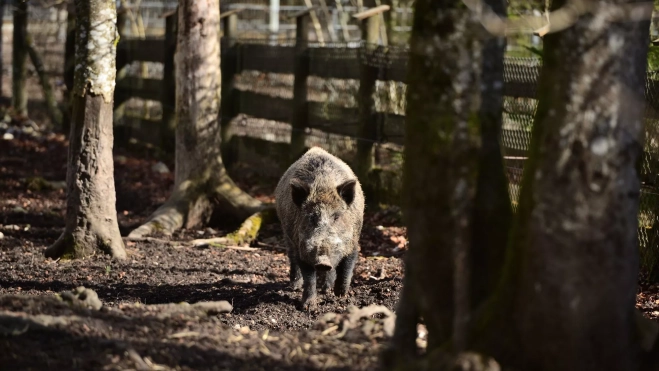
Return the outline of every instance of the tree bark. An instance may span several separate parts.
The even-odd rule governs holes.
[[[403,208],[407,226],[410,246],[405,258],[405,278],[398,309],[393,348],[397,353],[395,362],[414,356],[417,323],[422,316],[428,329],[428,353],[438,348],[453,337],[452,350],[461,351],[466,346],[464,342],[469,311],[469,247],[471,243],[473,204],[478,176],[480,83],[482,46],[477,33],[481,30],[474,14],[464,7],[461,1],[416,0],[409,63],[405,139],[405,157],[403,181]]]
[[[93,255],[99,250],[122,260],[126,255],[118,227],[113,173],[114,167],[112,153],[113,140],[112,125],[113,96],[116,71],[115,63],[117,34],[116,25],[116,9],[114,0],[76,0],[77,19],[76,56],[76,65],[73,92],[73,112],[68,159],[67,184],[67,210],[65,230],[58,240],[44,252],[50,258],[79,258]]]
[[[0,56],[1,56],[5,55],[3,53],[3,47],[4,39],[2,31],[1,33],[1,28],[4,23],[5,6],[6,4],[5,0],[0,0]],[[4,66],[3,59],[0,57],[0,98],[4,97],[3,96],[3,91],[2,89],[3,85],[3,75],[2,71]]]
[[[75,34],[76,30],[75,11],[75,5],[74,1],[68,1],[67,6],[67,26],[65,46],[63,79],[66,87],[66,91],[63,95],[64,97],[62,105],[63,118],[62,131],[67,136],[70,132],[72,112],[74,76],[75,58]]]
[[[499,280],[504,263],[509,234],[513,219],[512,209],[500,140],[502,121],[504,74],[504,57],[506,46],[506,39],[502,37],[488,37],[483,43],[482,54],[481,105],[478,113],[481,131],[481,145],[478,170],[477,187],[474,204],[472,239],[470,255],[471,271],[476,272],[471,279],[470,300],[473,308],[477,307],[493,293]],[[506,0],[486,0],[485,3],[499,16],[506,17]]]
[[[58,130],[62,129],[62,112],[57,104],[52,85],[49,80],[42,60],[38,52],[34,47],[30,37],[27,38],[26,46],[29,56],[37,74],[42,88],[44,99],[46,103],[49,115],[54,127]]]
[[[591,14],[579,17],[574,25],[562,31],[544,36],[543,67],[538,87],[539,101],[533,129],[529,160],[526,165],[517,217],[504,278],[490,308],[484,314],[490,322],[489,329],[474,336],[478,349],[494,356],[504,365],[518,369],[549,370],[638,370],[640,350],[634,324],[634,308],[638,269],[637,227],[640,186],[637,166],[643,147],[643,125],[644,85],[649,21],[623,23],[612,20],[621,9],[617,7],[600,7]],[[566,1],[552,1],[553,10],[562,7]],[[623,5],[632,1],[609,1],[609,5]]]
[[[27,0],[17,0],[13,14],[13,38],[12,61],[12,107],[16,116],[26,118],[28,113],[27,110],[27,102],[28,100],[26,88],[27,70],[27,47],[26,43],[27,39],[27,29],[28,15],[27,11],[28,7]]]
[[[221,85],[219,27],[219,0],[180,0],[178,11],[178,36],[176,57],[176,110],[178,121],[176,129],[175,180],[174,190],[169,200],[153,213],[146,223],[130,233],[131,238],[140,237],[156,232],[168,234],[182,227],[191,228],[207,223],[216,206],[228,206],[230,213],[241,218],[246,218],[262,209],[262,204],[236,186],[227,173],[221,157],[221,128],[218,121]]]

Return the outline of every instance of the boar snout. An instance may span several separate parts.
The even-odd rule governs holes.
[[[329,257],[326,255],[320,255],[316,260],[315,265],[315,269],[319,271],[329,271],[333,268],[332,267]]]

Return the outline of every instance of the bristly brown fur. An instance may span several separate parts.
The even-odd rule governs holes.
[[[293,288],[297,289],[304,286],[302,306],[308,308],[314,306],[316,295],[316,275],[321,279],[321,287],[324,291],[334,285],[334,294],[344,295],[348,290],[358,253],[360,249],[358,243],[363,223],[364,197],[360,184],[351,168],[344,162],[319,147],[312,147],[283,174],[275,191],[277,213],[286,237],[291,265],[290,278]],[[319,256],[328,256],[333,268],[329,271],[316,271],[315,264]]]

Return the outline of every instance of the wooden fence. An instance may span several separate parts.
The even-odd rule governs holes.
[[[289,123],[292,127],[291,144],[291,156],[297,156],[303,151],[305,128],[312,128],[357,139],[356,168],[362,176],[372,167],[372,145],[383,140],[399,144],[403,144],[404,116],[376,110],[373,94],[377,80],[406,82],[407,52],[399,47],[390,47],[381,43],[379,29],[380,13],[389,10],[386,5],[353,15],[361,23],[362,43],[357,47],[314,46],[309,44],[309,9],[292,15],[296,22],[296,39],[289,44],[271,45],[263,41],[258,42],[241,40],[235,36],[239,10],[222,13],[222,120],[223,126],[239,114],[270,120]],[[172,140],[174,93],[173,59],[176,36],[176,13],[166,15],[166,32],[164,38],[135,39],[120,40],[117,49],[117,70],[135,61],[160,62],[165,66],[163,79],[147,79],[128,76],[118,77],[115,93],[115,105],[117,109],[131,97],[162,102],[163,110],[170,109],[170,114],[163,114],[161,125],[161,145]],[[353,80],[360,81],[356,107],[335,107],[329,115],[323,102],[312,102],[307,99],[307,79],[313,76],[319,78]],[[234,83],[236,76],[247,70],[265,73],[288,74],[294,76],[292,99],[236,89]],[[505,96],[517,98],[534,98],[538,66],[508,60],[505,65],[521,78],[508,78],[505,85]]]

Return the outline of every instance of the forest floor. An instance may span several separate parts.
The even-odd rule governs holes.
[[[125,241],[129,259],[118,263],[102,255],[78,261],[54,261],[43,257],[43,249],[56,240],[64,228],[67,143],[62,135],[42,132],[34,126],[15,127],[0,124],[0,370],[105,370],[325,370],[377,370],[378,356],[389,335],[403,275],[401,257],[407,247],[406,234],[397,209],[367,210],[361,243],[362,249],[348,297],[322,296],[317,310],[307,313],[295,308],[301,293],[288,289],[288,265],[279,225],[264,226],[252,250],[194,247],[191,240],[224,235],[237,227],[236,221],[215,220],[209,229],[181,231],[170,237],[161,236],[139,241]],[[159,159],[147,148],[133,146],[129,148],[115,148],[115,178],[120,229],[124,237],[166,199],[173,184],[172,171],[159,172],[164,166],[173,170],[172,161]],[[277,178],[268,178],[245,166],[238,166],[231,172],[238,185],[263,201],[271,201]],[[659,318],[659,287],[641,282],[636,306],[650,318]],[[94,291],[102,304],[100,310],[79,306],[79,301],[67,293],[81,286]],[[421,330],[418,343],[422,348],[425,336]],[[201,302],[210,302],[203,306],[193,305]]]
[[[374,369],[386,335],[385,323],[390,322],[402,283],[401,255],[406,249],[405,228],[401,227],[400,214],[396,208],[366,212],[361,254],[348,297],[338,298],[331,293],[321,297],[317,310],[307,313],[295,308],[301,292],[288,289],[288,263],[279,225],[268,225],[263,228],[252,251],[213,247],[207,248],[193,247],[191,240],[224,235],[237,227],[236,221],[218,221],[204,230],[184,230],[170,237],[160,236],[140,241],[125,240],[128,260],[117,263],[102,255],[78,261],[56,261],[43,258],[43,250],[58,238],[64,227],[67,143],[62,135],[42,132],[31,126],[15,127],[3,125],[0,131],[0,369],[22,370],[30,369],[75,370],[176,369],[261,370]],[[115,179],[120,229],[124,237],[166,199],[173,184],[173,172],[157,172],[164,165],[173,171],[173,162],[157,159],[149,149],[115,148]],[[238,185],[261,200],[270,201],[278,178],[266,178],[244,166],[237,166],[232,174]],[[104,306],[99,310],[68,305],[56,296],[80,286],[93,290]],[[196,310],[194,306],[178,305],[164,311],[161,304],[186,302],[191,303],[228,301],[232,310]],[[384,313],[344,325],[341,316],[369,306]]]

